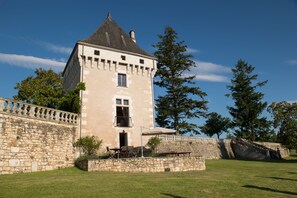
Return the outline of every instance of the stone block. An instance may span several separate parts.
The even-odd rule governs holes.
[[[16,166],[20,166],[20,160],[18,159],[10,159],[9,162],[9,166],[15,167]]]
[[[16,153],[19,152],[19,147],[11,147],[11,151],[12,153]]]

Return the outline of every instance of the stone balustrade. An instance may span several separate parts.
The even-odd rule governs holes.
[[[51,121],[58,122],[73,124],[77,124],[78,120],[78,115],[74,113],[67,112],[59,110],[35,105],[12,100],[0,97],[0,113],[8,114],[25,117],[30,118],[45,120]]]

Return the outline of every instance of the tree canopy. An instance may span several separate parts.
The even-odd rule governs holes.
[[[70,90],[65,94],[64,94],[62,98],[60,98],[58,105],[58,109],[66,111],[68,111],[76,113],[80,113],[80,109],[81,105],[79,94],[81,90],[85,90],[85,84],[83,83],[78,83],[76,87],[72,90]]]
[[[217,113],[213,112],[209,114],[205,124],[203,124],[205,125],[200,127],[201,131],[202,132],[210,137],[214,136],[212,135],[217,135],[217,138],[220,138],[220,135],[224,132],[228,132],[228,130],[231,126],[231,120],[228,118],[226,118]]]
[[[236,67],[232,69],[233,77],[231,81],[232,85],[227,86],[231,93],[226,95],[234,100],[234,106],[227,106],[229,112],[233,119],[232,121],[232,125],[235,131],[235,135],[244,138],[254,141],[257,140],[263,140],[267,141],[271,135],[270,124],[266,117],[261,117],[262,112],[267,108],[267,102],[262,102],[264,94],[258,91],[257,92],[258,88],[262,87],[268,82],[266,81],[255,83],[259,75],[253,74],[255,67],[242,60],[238,60]]]
[[[297,149],[297,103],[289,103],[284,101],[277,103],[275,102],[270,105],[269,105],[268,109],[272,114],[274,119],[273,122],[274,126],[278,131],[277,136],[277,140],[281,143],[285,145],[290,149]]]
[[[17,95],[13,96],[14,100],[18,100],[34,104],[52,108],[57,108],[58,106],[59,100],[64,94],[62,83],[61,73],[57,74],[52,70],[45,70],[40,68],[35,70],[36,76],[30,76],[25,79],[19,83],[17,83],[15,87],[18,91]]]
[[[156,103],[156,108],[157,114],[156,121],[159,126],[175,129],[181,134],[189,132],[199,133],[197,129],[198,127],[195,123],[191,123],[189,119],[205,116],[205,112],[207,109],[207,103],[204,99],[206,93],[200,90],[194,81],[195,75],[188,75],[184,72],[190,71],[192,67],[195,67],[195,63],[191,60],[193,56],[186,52],[187,48],[183,41],[178,41],[178,35],[172,27],[166,27],[163,35],[159,35],[160,41],[155,45],[156,51],[154,54],[158,61],[156,76],[157,77],[154,83],[165,90],[166,94],[157,98]]]
[[[79,94],[80,90],[85,90],[85,83],[78,83],[75,89],[65,92],[63,88],[61,73],[56,73],[52,70],[45,70],[40,68],[35,70],[35,76],[30,76],[16,85],[15,87],[18,91],[17,95],[13,96],[14,100],[24,101],[25,102],[34,104],[46,107],[58,109],[75,113],[79,113],[80,107],[80,99]]]

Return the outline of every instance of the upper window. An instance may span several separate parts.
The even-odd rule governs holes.
[[[123,56],[122,54],[121,58],[122,60],[126,60],[126,56]]]
[[[144,64],[144,60],[142,59],[139,60],[140,64]]]
[[[100,55],[100,51],[98,50],[94,50],[94,55]]]
[[[123,87],[127,87],[127,78],[126,74],[123,74],[119,73],[118,76],[118,86]]]

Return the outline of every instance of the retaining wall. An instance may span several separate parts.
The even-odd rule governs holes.
[[[234,154],[232,149],[231,146],[231,139],[204,138],[191,137],[181,136],[177,136],[161,135],[159,136],[162,140],[161,143],[157,148],[157,153],[164,153],[174,151],[189,151],[191,152],[191,156],[199,156],[208,159],[234,158]]]
[[[38,119],[29,118],[22,116],[0,113],[0,174],[41,171],[50,170],[66,167],[74,166],[75,151],[73,144],[76,140],[76,125],[72,124],[61,123]]]
[[[182,171],[201,170],[205,170],[205,162],[204,158],[198,157],[167,157],[165,158],[134,158],[112,159],[90,160],[84,160],[79,162],[78,161],[76,165],[80,168],[87,171],[104,171],[127,172],[173,172]]]
[[[290,154],[289,149],[288,149],[280,143],[264,142],[253,142],[255,143],[266,147],[272,149],[276,151],[277,149],[278,148],[279,148],[281,156],[282,157],[288,157]]]

